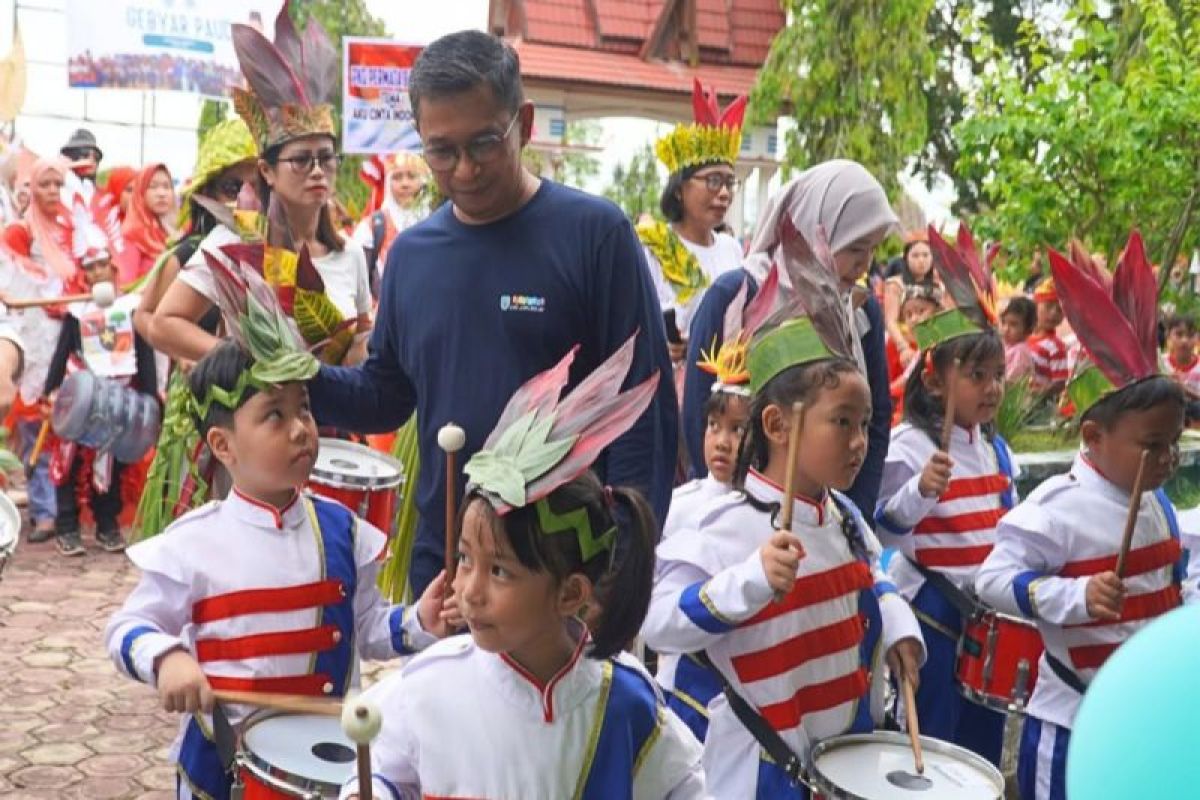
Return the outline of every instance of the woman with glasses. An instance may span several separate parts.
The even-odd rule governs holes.
[[[694,123],[681,123],[656,143],[657,156],[671,173],[659,203],[665,222],[651,219],[638,224],[637,232],[646,250],[647,261],[664,315],[672,361],[678,364],[684,359],[689,324],[707,286],[721,273],[741,267],[742,250],[735,237],[720,231],[740,182],[733,169],[741,144],[741,130],[747,99],[739,96],[722,114],[718,109],[714,90],[705,91],[697,80],[693,90]]]
[[[319,311],[310,303],[296,303],[299,328],[314,336],[313,345],[333,339],[323,351],[325,359],[352,364],[364,358],[372,304],[365,257],[361,247],[337,231],[330,204],[339,162],[332,98],[337,88],[327,77],[336,71],[336,50],[304,41],[273,43],[251,28],[239,29],[234,45],[250,88],[235,92],[235,106],[251,131],[258,151],[256,185],[259,203],[266,214],[266,245],[296,254],[306,250],[320,282],[304,271],[287,267],[264,276],[278,286],[308,293],[320,305],[331,304],[329,311]],[[213,307],[217,289],[206,259],[228,259],[222,248],[244,241],[253,242],[259,234],[227,213],[225,221],[208,236],[164,295],[151,325],[155,344],[175,358],[198,360],[217,344],[217,338],[199,328],[195,322]],[[298,82],[289,65],[297,52],[305,53],[305,69]],[[282,35],[289,36],[295,29],[286,25]]]

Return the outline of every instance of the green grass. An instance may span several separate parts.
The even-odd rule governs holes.
[[[1058,451],[1072,449],[1077,445],[1077,440],[1073,431],[1066,429],[1029,428],[1016,432],[1011,438],[1005,437],[1014,452],[1023,453]]]

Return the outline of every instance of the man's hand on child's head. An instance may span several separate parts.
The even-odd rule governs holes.
[[[447,592],[444,570],[428,585],[418,603],[417,613],[423,629],[439,638],[444,638],[457,632],[465,623],[458,606],[457,598],[452,589]]]
[[[938,450],[930,457],[921,474],[918,486],[919,493],[926,498],[939,497],[947,491],[950,482],[953,465],[953,461],[947,453]]]
[[[760,556],[764,573],[771,588],[779,595],[787,595],[795,585],[800,560],[804,555],[803,545],[793,533],[782,530],[776,530],[773,536],[760,549]]]
[[[898,679],[902,677],[909,682],[915,691],[919,685],[920,662],[923,646],[915,637],[905,637],[894,644],[887,654],[887,662],[894,676]]]
[[[1112,570],[1095,575],[1088,579],[1085,595],[1087,614],[1095,620],[1116,621],[1120,619],[1123,602],[1126,592],[1125,584]]]
[[[197,711],[208,712],[212,710],[213,702],[212,690],[200,666],[191,653],[181,648],[170,652],[161,658],[157,670],[157,681],[159,694],[164,710],[170,712],[193,713]]]

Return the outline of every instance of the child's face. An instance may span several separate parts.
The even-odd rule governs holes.
[[[1176,325],[1168,331],[1166,342],[1168,351],[1176,361],[1189,361],[1194,354],[1195,344],[1195,333],[1185,325]]]
[[[1081,426],[1081,435],[1089,457],[1098,470],[1111,481],[1126,492],[1133,490],[1142,450],[1149,451],[1143,490],[1150,491],[1164,484],[1176,467],[1177,447],[1184,425],[1184,410],[1173,403],[1167,402],[1143,411],[1129,411],[1120,415],[1110,429],[1106,429],[1095,421],[1085,421]]]
[[[82,265],[82,268],[86,282],[89,287],[95,287],[97,284],[105,282],[113,282],[115,276],[111,261],[107,258],[104,258]]]
[[[559,586],[548,572],[532,570],[521,563],[513,551],[502,525],[482,500],[474,499],[464,513],[458,552],[458,564],[453,584],[460,611],[477,646],[488,652],[509,654],[521,663],[530,663],[521,655],[538,651],[561,639],[564,618],[575,614],[590,595],[590,584],[581,574],[573,576]]]
[[[865,377],[855,373],[839,373],[837,386],[820,389],[815,399],[805,404],[796,465],[798,491],[810,497],[818,496],[826,489],[846,490],[852,485],[864,461],[867,449],[867,429],[871,416],[871,401],[869,388]],[[792,411],[769,404],[763,412],[763,426],[772,440],[772,449],[785,462]]]
[[[1063,312],[1059,302],[1055,301],[1051,302],[1041,302],[1037,303],[1037,326],[1039,331],[1046,332],[1050,332],[1056,329],[1061,323],[1063,319]]]
[[[1005,361],[1001,355],[962,365],[954,372],[955,388],[955,424],[967,428],[991,422],[995,417],[1003,393],[1005,373]],[[944,398],[944,383],[950,376],[926,376],[926,384],[932,393]]]
[[[938,306],[931,299],[923,298],[912,298],[906,302],[902,310],[903,321],[910,328],[932,317],[938,310]]]
[[[268,502],[277,497],[286,497],[305,484],[315,463],[319,444],[317,427],[310,409],[307,390],[303,383],[290,383],[258,392],[236,411],[231,429],[212,428],[207,436],[214,453],[229,470],[235,486],[245,493]]]
[[[716,480],[725,484],[731,484],[738,450],[749,416],[749,407],[746,399],[736,395],[729,395],[723,411],[708,416],[704,440],[704,459],[710,475]]]
[[[1030,332],[1025,328],[1024,321],[1020,315],[1013,313],[1006,313],[1001,316],[1001,332],[1004,343],[1010,346],[1019,344],[1028,338]]]

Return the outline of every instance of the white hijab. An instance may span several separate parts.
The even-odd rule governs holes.
[[[871,234],[883,235],[898,227],[899,222],[880,183],[859,163],[847,160],[831,160],[810,168],[784,184],[768,201],[749,246],[744,268],[760,285],[767,276],[777,245],[781,217],[786,209],[798,231],[809,243],[815,239],[819,226],[824,228],[832,253],[836,254],[851,244]],[[855,357],[865,374],[866,369],[860,339],[870,328],[864,312],[853,308],[848,294],[845,299],[848,318],[858,333],[854,340]],[[786,271],[780,268],[780,284],[791,287]]]

